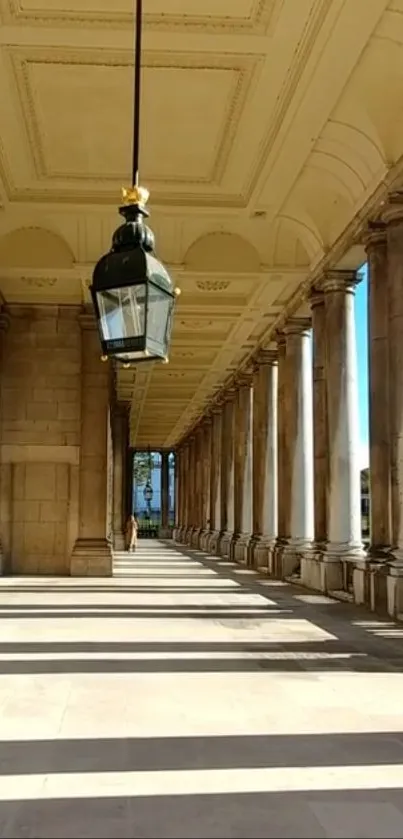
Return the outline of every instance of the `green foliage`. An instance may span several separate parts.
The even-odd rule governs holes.
[[[150,476],[154,463],[154,461],[152,453],[144,452],[136,452],[134,456],[133,474],[135,483],[139,486],[146,484],[146,483]]]
[[[367,468],[362,470],[361,471],[361,493],[364,494],[368,494],[369,492],[369,469]]]

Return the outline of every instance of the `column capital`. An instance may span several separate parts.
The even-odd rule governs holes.
[[[325,272],[324,276],[320,282],[319,287],[325,294],[329,292],[334,292],[355,293],[355,286],[361,281],[355,270],[330,270]]]
[[[223,405],[230,402],[235,398],[237,391],[236,383],[235,382],[228,386],[223,394],[222,399],[222,403]]]
[[[382,222],[370,222],[367,227],[363,235],[362,240],[367,254],[379,245],[385,245],[387,240],[386,224]]]
[[[253,382],[253,370],[246,370],[238,373],[235,379],[235,389],[238,390],[242,388],[252,387],[251,386]]]
[[[317,287],[318,286],[313,286],[310,290],[308,297],[309,302],[312,310],[320,306],[324,306],[325,300],[324,291]]]
[[[278,351],[281,347],[285,347],[286,339],[284,328],[280,328],[275,331],[274,335],[274,339],[277,344]]]
[[[0,311],[0,332],[6,332],[8,329],[10,324],[11,318],[9,314],[6,311],[2,310],[4,311]]]
[[[266,365],[270,365],[277,364],[278,360],[278,351],[273,349],[260,348],[253,359],[254,363],[254,369],[257,370],[261,367]]]
[[[291,318],[285,323],[284,330],[286,337],[292,335],[300,335],[307,332],[311,329],[311,319],[304,317],[296,317],[295,318]]]
[[[389,193],[387,200],[384,205],[382,211],[382,219],[385,224],[398,224],[403,222],[403,191],[397,190]]]
[[[212,417],[220,415],[222,412],[222,401],[217,399],[211,406],[210,409],[209,408]]]

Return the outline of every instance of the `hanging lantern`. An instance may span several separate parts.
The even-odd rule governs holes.
[[[144,498],[146,502],[151,502],[153,497],[153,491],[151,483],[147,482],[143,492]]]
[[[111,250],[99,260],[94,270],[92,284],[90,289],[98,325],[103,356],[126,364],[159,360],[168,361],[168,356],[175,299],[180,292],[174,288],[168,272],[154,254],[154,234],[143,222],[148,215],[146,208],[149,191],[139,186],[140,91],[141,69],[142,0],[136,0],[135,64],[134,87],[134,115],[132,188],[123,190],[123,203],[119,210],[125,221],[113,234]]]

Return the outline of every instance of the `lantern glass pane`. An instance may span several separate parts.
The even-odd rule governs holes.
[[[103,341],[121,340],[134,338],[143,336],[145,331],[146,284],[137,285],[105,290],[97,293],[97,299],[100,316],[100,325]]]
[[[149,290],[147,320],[147,339],[146,337],[147,349],[153,354],[163,357],[167,355],[170,338],[173,306],[173,299],[170,294],[150,283]]]

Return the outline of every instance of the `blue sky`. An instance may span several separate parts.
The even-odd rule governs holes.
[[[363,276],[363,280],[357,287],[355,301],[355,311],[358,367],[360,435],[360,468],[367,467],[369,462],[368,443],[368,332],[367,298],[368,290],[367,270],[365,266],[362,272]]]

